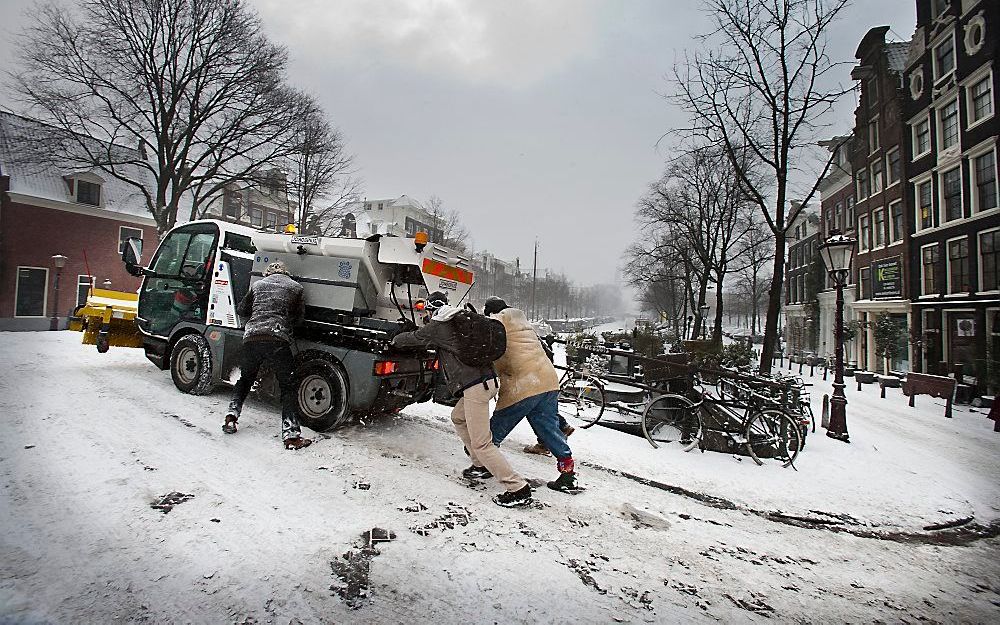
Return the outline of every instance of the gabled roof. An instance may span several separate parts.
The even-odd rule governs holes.
[[[80,168],[78,164],[60,163],[54,160],[43,161],[37,155],[41,151],[31,148],[32,144],[65,133],[41,122],[6,112],[0,111],[0,174],[10,177],[9,192],[55,202],[75,204],[67,182],[68,178],[77,177],[93,181],[94,175],[102,181],[101,206],[87,208],[136,217],[153,218],[147,208],[142,194],[132,186],[99,169]],[[155,186],[149,173],[134,166],[134,174],[129,175],[138,179],[148,179],[148,188]],[[117,146],[116,149],[128,150]]]

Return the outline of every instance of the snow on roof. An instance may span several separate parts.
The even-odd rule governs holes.
[[[46,200],[72,204],[76,203],[70,191],[67,179],[76,178],[101,183],[101,209],[134,217],[152,218],[146,206],[144,198],[135,187],[119,180],[99,168],[81,168],[79,164],[61,163],[55,161],[43,162],[33,155],[40,153],[32,146],[61,131],[37,121],[0,110],[0,174],[10,176],[9,192]],[[154,183],[149,174],[134,166],[132,178],[146,177],[149,181],[148,186],[152,187]]]
[[[904,71],[909,51],[910,42],[890,42],[885,44],[885,52],[887,59],[888,68],[893,71],[900,73]]]

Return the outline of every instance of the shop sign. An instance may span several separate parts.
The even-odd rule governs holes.
[[[902,297],[902,269],[900,256],[876,260],[872,264],[873,299],[894,298]]]

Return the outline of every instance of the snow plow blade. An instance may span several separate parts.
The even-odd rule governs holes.
[[[136,323],[138,300],[138,294],[102,289],[92,289],[85,304],[76,308],[74,315],[70,318],[69,329],[83,332],[82,344],[95,345],[99,353],[106,353],[111,346],[120,347],[142,347],[142,338]]]

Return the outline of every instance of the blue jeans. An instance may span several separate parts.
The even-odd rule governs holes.
[[[571,457],[572,453],[565,436],[561,430],[558,412],[558,391],[550,391],[529,397],[503,409],[495,411],[491,419],[491,428],[494,444],[498,446],[523,418],[526,418],[537,436],[549,451],[557,458]]]

